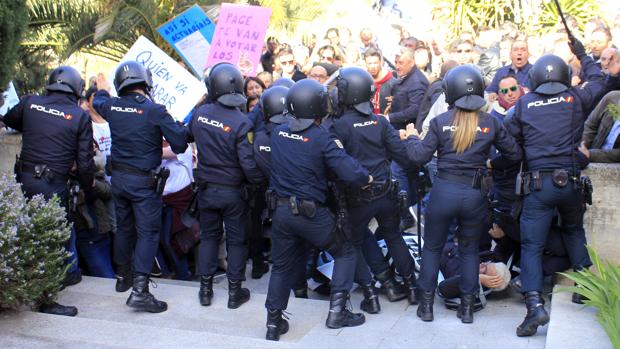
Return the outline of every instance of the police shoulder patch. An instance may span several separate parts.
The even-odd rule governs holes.
[[[344,148],[343,145],[339,139],[335,139],[334,141],[338,147],[342,149]]]
[[[247,139],[250,144],[253,144],[254,142],[254,135],[253,131],[249,131],[246,135]]]

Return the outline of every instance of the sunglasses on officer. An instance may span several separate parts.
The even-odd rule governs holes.
[[[506,94],[510,91],[513,92],[517,91],[518,87],[519,86],[515,85],[508,88],[500,88],[499,90],[500,94]]]

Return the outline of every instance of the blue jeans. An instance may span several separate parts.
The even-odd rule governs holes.
[[[459,225],[458,248],[461,261],[461,278],[459,287],[461,294],[475,294],[478,290],[479,256],[479,240],[484,228],[484,219],[486,215],[487,204],[479,189],[474,189],[469,185],[453,182],[437,177],[430,194],[430,201],[426,217],[426,228],[422,256],[421,271],[419,281],[420,288],[424,291],[434,291],[437,285],[441,254],[452,222],[456,219]]]
[[[98,277],[111,278],[115,278],[115,275],[112,264],[111,251],[111,240],[109,235],[105,234],[100,234],[96,231],[86,229],[77,231],[77,247],[80,257],[83,262],[82,268],[84,268],[88,275]]]
[[[554,186],[550,172],[542,175],[542,187],[540,191],[534,191],[525,197],[520,222],[521,244],[521,269],[522,291],[526,292],[535,291],[542,292],[543,276],[542,253],[546,243],[554,213],[557,208],[562,224],[562,238],[572,266],[576,270],[589,267],[591,263],[587,251],[585,233],[583,226],[583,213],[581,192],[571,180],[563,189]]]

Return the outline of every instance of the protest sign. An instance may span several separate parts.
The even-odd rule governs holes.
[[[2,94],[0,98],[4,98],[4,104],[0,108],[0,116],[4,116],[13,106],[17,105],[20,101],[13,83],[14,82],[10,81],[6,89]]]
[[[243,75],[250,76],[255,76],[257,65],[259,64],[263,46],[263,42],[271,13],[271,9],[263,7],[239,5],[224,3],[221,8],[207,61],[208,66],[221,62],[228,62],[237,66]]]
[[[183,120],[206,92],[206,88],[203,83],[197,79],[174,60],[145,37],[140,36],[123,58],[121,62],[131,60],[137,61],[152,72],[153,84],[152,95],[154,102],[164,105],[172,116],[177,120]]]
[[[157,29],[158,33],[171,45],[188,64],[189,66],[198,77],[202,77],[207,66],[207,57],[215,28],[215,24],[210,20],[198,5],[194,5]]]

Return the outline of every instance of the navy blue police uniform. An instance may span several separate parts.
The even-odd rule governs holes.
[[[51,92],[45,96],[29,96],[24,98],[5,115],[3,122],[8,126],[22,133],[22,148],[20,156],[22,167],[18,180],[22,183],[22,187],[26,196],[31,197],[37,194],[42,194],[46,199],[50,199],[55,194],[59,197],[61,205],[65,205],[68,194],[67,183],[69,173],[75,162],[78,170],[78,178],[83,188],[89,188],[93,186],[94,172],[92,130],[91,120],[87,113],[78,106],[77,97],[66,93],[58,92]],[[35,172],[35,165],[44,165],[46,169],[39,177]]]
[[[273,265],[266,304],[267,309],[286,309],[292,280],[291,275],[295,269],[295,265],[304,264],[304,240],[311,244],[327,251],[334,256],[335,262],[331,285],[331,292],[348,292],[352,286],[356,258],[353,246],[337,235],[334,217],[326,206],[327,194],[327,179],[328,171],[334,171],[339,179],[358,187],[368,183],[368,172],[348,156],[337,137],[315,124],[300,132],[293,133],[287,125],[281,125],[274,129],[271,138],[271,173],[270,186],[278,196],[278,206],[273,214],[272,237],[272,255]],[[316,208],[311,212],[301,212],[302,201],[312,203]],[[293,209],[291,202],[299,206],[298,211]]]
[[[407,153],[412,161],[421,164],[428,162],[437,150],[438,156],[438,171],[436,180],[430,194],[430,201],[426,217],[426,230],[422,258],[422,266],[419,282],[420,289],[429,293],[436,289],[441,252],[446,240],[451,222],[456,218],[459,225],[459,252],[462,258],[462,276],[460,287],[461,294],[477,294],[479,265],[478,244],[484,229],[483,221],[487,214],[487,200],[481,193],[479,184],[472,185],[477,172],[484,171],[491,147],[495,146],[504,156],[493,160],[493,168],[501,168],[502,163],[509,163],[520,160],[521,152],[514,140],[497,119],[485,113],[480,113],[478,117],[478,125],[474,144],[461,154],[457,154],[453,147],[452,133],[457,130],[453,123],[455,110],[453,109],[438,116],[431,121],[429,131],[423,141],[414,136],[408,138]]]
[[[247,203],[242,194],[244,181],[257,184],[265,180],[254,159],[250,133],[253,126],[246,116],[237,108],[224,106],[217,101],[202,106],[196,110],[189,127],[190,131],[196,143],[198,152],[198,164],[194,179],[200,187],[199,199],[201,234],[199,275],[213,276],[217,268],[218,248],[223,232],[222,222],[226,227],[226,239],[228,255],[227,275],[230,280],[245,281],[245,262],[247,258],[247,238],[246,233]]]
[[[22,133],[22,147],[20,157],[15,169],[17,181],[21,183],[25,195],[30,198],[40,193],[47,201],[57,194],[61,206],[66,207],[68,198],[67,180],[74,164],[77,168],[77,177],[82,188],[89,192],[93,185],[95,168],[93,160],[93,139],[91,119],[78,105],[78,97],[82,91],[83,83],[76,69],[62,66],[51,72],[47,88],[48,92],[47,96],[28,96],[21,99],[19,103],[9,110],[2,120],[6,125]],[[71,238],[64,247],[73,254],[67,261],[70,265],[67,275],[77,275],[76,280],[80,280],[75,243],[75,230],[71,229]],[[52,303],[41,305],[40,311],[56,314],[73,316],[77,314],[76,307],[66,307]],[[67,219],[72,220],[71,212],[67,212]]]
[[[352,189],[347,193],[349,201],[348,213],[354,237],[353,241],[354,245],[363,245],[363,255],[374,274],[384,274],[387,270],[388,266],[381,253],[375,253],[379,248],[374,237],[368,228],[368,224],[373,217],[377,219],[379,225],[384,233],[384,238],[399,274],[408,279],[414,277],[411,282],[415,283],[415,278],[413,274],[414,262],[402,237],[399,230],[399,209],[390,172],[390,160],[396,161],[403,167],[407,168],[410,164],[406,154],[406,143],[400,140],[398,133],[388,121],[383,117],[372,114],[367,115],[353,109],[348,109],[338,118],[334,120],[333,131],[342,142],[348,154],[357,160],[373,176],[374,180],[370,187],[364,190]],[[363,257],[356,273],[356,282],[370,282],[370,276]],[[365,273],[361,272],[360,267],[365,269]]]
[[[563,237],[573,268],[577,270],[591,266],[586,247],[586,240],[583,225],[583,205],[580,182],[580,164],[577,146],[580,142],[586,116],[585,110],[591,109],[596,100],[610,88],[614,79],[609,79],[605,82],[602,74],[591,58],[584,55],[580,57],[583,70],[587,77],[587,83],[580,87],[564,88],[564,91],[554,94],[544,94],[534,91],[522,97],[515,106],[514,116],[506,120],[506,126],[523,147],[526,170],[538,179],[530,179],[530,194],[525,196],[520,221],[521,245],[521,277],[524,293],[533,291],[542,292],[542,254],[555,210],[559,211],[564,228]],[[563,170],[568,174],[567,183],[554,183],[553,177],[556,170]]]
[[[161,193],[156,193],[153,181],[154,171],[161,165],[162,151],[162,136],[166,139],[174,153],[183,153],[188,146],[186,141],[187,133],[186,129],[175,122],[164,106],[153,102],[145,95],[135,92],[122,93],[121,97],[110,97],[107,91],[101,90],[95,93],[93,104],[96,111],[109,122],[112,140],[111,152],[112,190],[114,199],[117,219],[117,231],[114,241],[114,262],[122,268],[133,263],[133,272],[143,275],[150,275],[159,243],[162,202]]]

